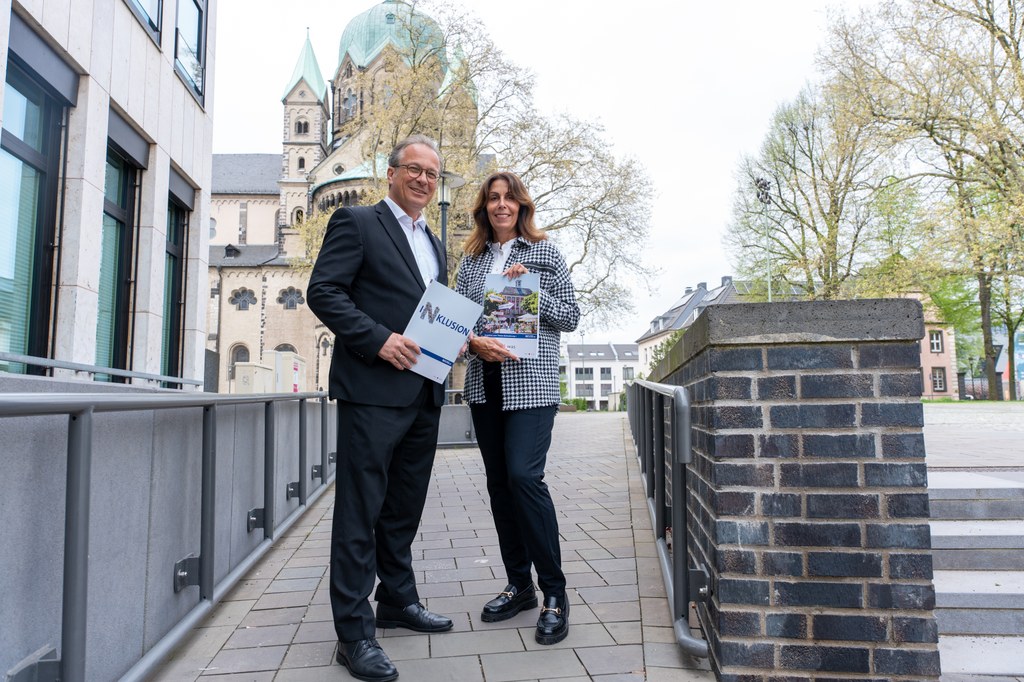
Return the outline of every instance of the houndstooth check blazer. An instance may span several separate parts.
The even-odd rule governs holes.
[[[559,346],[560,332],[576,330],[580,315],[572,282],[564,258],[550,240],[531,242],[519,236],[513,244],[505,269],[517,263],[523,264],[529,271],[540,273],[539,319],[540,317],[538,357],[534,359],[508,360],[502,363],[503,410],[524,409],[556,405],[560,402],[559,381]],[[488,247],[481,255],[464,257],[460,264],[456,286],[457,292],[483,305],[485,275],[490,273],[494,258],[493,252]],[[463,399],[472,404],[485,402],[483,383],[482,360],[473,356],[468,365]],[[479,333],[483,321],[478,321],[475,332]]]

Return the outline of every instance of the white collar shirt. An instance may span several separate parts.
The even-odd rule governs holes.
[[[517,238],[513,238],[502,244],[495,242],[489,242],[489,247],[493,257],[493,260],[490,272],[493,274],[501,274],[506,268],[506,264],[511,253],[513,245],[517,240]]]
[[[422,215],[415,221],[409,216],[389,197],[385,197],[385,201],[401,226],[409,243],[425,285],[438,278],[439,272],[438,257],[427,231],[427,224]]]

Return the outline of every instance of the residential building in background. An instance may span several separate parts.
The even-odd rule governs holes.
[[[619,397],[626,385],[638,377],[640,364],[637,344],[570,344],[566,344],[563,369],[569,399],[581,398],[586,400],[588,409],[615,411],[619,409]]]
[[[719,287],[709,290],[706,282],[699,282],[696,287],[686,287],[682,296],[664,313],[652,319],[649,328],[637,340],[638,349],[641,365],[641,374],[645,377],[649,375],[659,347],[669,341],[673,335],[689,326],[708,305],[744,302],[750,302],[744,299],[749,295],[749,285],[743,282],[733,282],[732,276],[723,276]]]
[[[0,161],[0,331],[0,387],[10,390],[47,390],[35,377],[180,386],[159,376],[202,382],[204,369],[206,279],[210,208],[212,97],[216,0],[110,0],[100,3],[68,1],[28,2],[0,0],[0,67],[6,85],[1,95],[3,133]],[[106,373],[104,369],[149,375],[145,378]]]
[[[687,287],[681,297],[665,312],[652,320],[647,331],[637,339],[642,376],[649,376],[654,362],[664,350],[664,344],[670,342],[674,334],[689,327],[707,306],[749,302],[756,298],[752,284],[744,281],[736,281],[730,276],[723,276],[719,286],[709,290],[705,282],[698,283],[696,287]],[[958,397],[956,345],[955,332],[952,325],[943,321],[938,310],[923,293],[914,292],[904,295],[922,302],[925,326],[925,333],[921,340],[922,397],[933,399]],[[800,300],[799,292],[791,288],[777,298],[791,301]]]

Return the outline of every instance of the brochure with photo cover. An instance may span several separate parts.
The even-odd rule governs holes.
[[[403,334],[419,344],[421,352],[411,370],[438,383],[444,382],[459,352],[479,318],[483,307],[434,280],[429,284]]]
[[[540,278],[539,273],[530,273],[511,279],[499,273],[486,276],[482,328],[481,335],[498,339],[516,355],[520,358],[536,358],[538,354]]]

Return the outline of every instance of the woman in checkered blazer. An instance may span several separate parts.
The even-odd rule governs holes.
[[[484,605],[481,617],[484,622],[501,621],[539,605],[531,573],[531,563],[544,596],[535,639],[542,644],[553,644],[567,637],[569,604],[561,561],[556,514],[543,474],[559,399],[559,333],[575,330],[580,314],[565,259],[534,222],[535,207],[522,181],[512,172],[497,172],[488,177],[481,186],[473,211],[475,226],[465,245],[457,279],[457,292],[483,304],[486,274],[504,273],[510,280],[529,272],[540,273],[538,357],[519,359],[497,339],[474,335],[470,338],[464,399],[469,403],[486,472],[491,506],[508,583],[504,591]],[[475,332],[481,332],[482,318]]]

